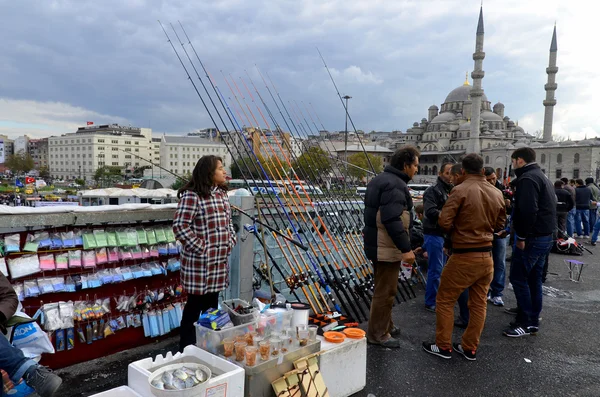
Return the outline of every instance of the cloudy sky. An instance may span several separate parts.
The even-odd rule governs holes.
[[[428,106],[442,103],[447,93],[464,82],[465,71],[471,71],[480,0],[253,0],[171,1],[149,0],[104,1],[70,0],[0,0],[0,133],[15,137],[26,133],[36,137],[72,132],[87,121],[148,126],[158,133],[180,134],[213,125],[156,20],[167,24],[183,22],[200,57],[228,101],[237,108],[237,104],[223,76],[236,82],[251,107],[252,103],[244,84],[254,93],[250,77],[265,99],[269,97],[255,66],[271,78],[288,107],[313,105],[326,128],[331,131],[344,129],[344,111],[315,47],[324,55],[342,95],[351,95],[349,110],[358,130],[407,130],[413,122],[427,116]],[[558,46],[557,105],[555,109],[555,134],[579,138],[600,135],[600,116],[592,95],[600,91],[597,51],[590,47],[590,35],[597,19],[583,0],[504,0],[484,3],[485,36],[484,89],[491,102],[503,101],[508,116],[531,133],[542,128],[545,73],[553,25],[557,20]],[[188,65],[178,41],[173,41]]]

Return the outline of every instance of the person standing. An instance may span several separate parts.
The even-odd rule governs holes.
[[[441,272],[446,261],[446,256],[444,252],[444,232],[438,224],[439,215],[445,203],[452,188],[451,179],[451,170],[454,163],[446,162],[442,164],[436,183],[426,189],[423,196],[424,210],[424,219],[423,223],[424,239],[424,249],[428,255],[428,267],[426,288],[425,295],[425,309],[434,312],[436,308],[435,304]]]
[[[589,228],[590,232],[592,231],[594,226],[596,222],[597,203],[600,198],[600,191],[598,187],[595,183],[593,177],[588,177],[585,181],[586,186],[591,189],[592,197],[592,203],[590,204],[589,221]]]
[[[515,233],[515,243],[510,272],[510,279],[517,302],[517,314],[516,319],[502,334],[508,337],[520,337],[537,333],[539,329],[539,316],[542,310],[542,281],[544,264],[553,243],[553,233],[556,226],[557,197],[553,185],[544,174],[536,162],[536,154],[533,149],[525,147],[515,150],[511,156],[512,165],[517,177],[514,207],[514,214],[512,222]]]
[[[558,232],[557,235],[559,235],[566,232],[568,214],[575,206],[573,197],[570,192],[565,189],[564,181],[560,180],[556,180],[554,184],[556,196],[557,196],[557,228]]]
[[[592,192],[590,188],[584,185],[584,181],[581,179],[576,179],[576,196],[575,201],[576,207],[575,228],[577,237],[589,238],[589,221],[590,207],[592,203]],[[581,229],[583,224],[583,230]]]
[[[576,210],[575,205],[568,213],[567,218],[566,229],[568,236],[573,236],[575,229],[575,222]],[[572,185],[568,178],[564,177],[560,179],[564,185],[564,189],[568,191],[572,195],[573,203],[576,199],[576,194],[574,184],[574,179]]]
[[[368,183],[364,201],[364,249],[366,257],[373,262],[374,272],[374,291],[371,304],[367,335],[367,342],[391,348],[400,348],[400,342],[397,338],[400,334],[400,330],[394,326],[391,315],[400,269],[401,261],[412,265],[416,259],[411,247],[409,232],[412,222],[412,211],[413,204],[407,184],[414,176],[418,169],[420,152],[414,146],[405,146],[398,149],[393,155],[388,166]]]
[[[423,342],[422,348],[428,353],[449,359],[453,349],[469,360],[475,360],[480,338],[485,322],[488,290],[493,277],[492,242],[494,233],[503,230],[506,220],[506,214],[503,196],[499,190],[487,182],[483,174],[483,158],[473,152],[464,157],[462,163],[465,180],[453,189],[439,217],[440,227],[451,234],[452,252],[442,274],[436,302],[436,343]],[[454,307],[459,295],[469,288],[470,320],[460,343],[451,344],[454,319]]]
[[[236,243],[236,234],[232,223],[231,210],[227,195],[226,174],[221,158],[213,155],[200,157],[193,171],[191,180],[178,191],[179,200],[173,223],[173,230],[177,240],[182,243],[183,249],[181,256],[181,281],[188,298],[183,312],[180,333],[180,352],[187,346],[196,343],[195,325],[201,313],[211,308],[217,308],[219,293],[229,285],[229,256]]]

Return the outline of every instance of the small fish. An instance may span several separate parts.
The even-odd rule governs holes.
[[[162,376],[162,380],[165,385],[165,387],[173,384],[174,378],[173,373],[169,371],[165,371]]]
[[[187,373],[180,369],[178,369],[174,371],[173,375],[174,377],[184,381],[190,376]]]
[[[178,390],[182,390],[186,389],[186,382],[178,378],[175,378],[174,381],[173,386]]]
[[[185,381],[186,388],[192,388],[196,383],[194,382],[194,378],[190,376]]]
[[[195,375],[196,379],[201,383],[206,381],[207,379],[207,377],[203,370],[197,369]]]
[[[165,386],[163,382],[157,379],[156,379],[152,382],[152,386],[153,386],[158,389],[163,390],[165,389]]]
[[[195,371],[192,369],[185,367],[183,367],[180,369],[190,376],[194,376],[195,375]]]

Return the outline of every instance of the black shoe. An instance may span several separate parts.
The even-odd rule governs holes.
[[[454,322],[454,326],[461,329],[466,329],[468,325],[468,323],[464,323],[463,321],[459,320],[458,320]]]
[[[539,330],[539,328],[534,326],[530,326],[526,327],[521,326],[511,327],[507,329],[503,332],[504,337],[505,336],[515,338],[532,335],[536,335]]]
[[[595,246],[596,246],[596,242],[590,242],[590,245]]]
[[[445,359],[450,359],[451,357],[452,349],[442,349],[440,348],[434,343],[423,342],[422,346],[424,351],[431,354],[438,356]]]
[[[460,354],[468,360],[473,361],[477,360],[476,359],[476,351],[465,351],[462,346],[461,344],[455,343],[453,345],[454,350]]]
[[[513,315],[517,315],[518,313],[518,307],[514,307],[516,308],[505,308],[504,311],[505,313]]]
[[[401,330],[398,328],[394,326],[389,332],[392,338],[399,338],[397,337],[401,336]]]
[[[436,311],[436,306],[434,305],[431,306],[425,305],[425,310],[435,313]]]
[[[25,375],[25,380],[26,384],[35,390],[40,397],[50,397],[54,396],[56,392],[62,384],[62,379],[58,376],[52,373],[50,369],[42,366],[34,366],[35,368],[27,371]]]

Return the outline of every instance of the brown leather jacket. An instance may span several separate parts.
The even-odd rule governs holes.
[[[468,174],[463,182],[452,190],[440,214],[438,222],[440,227],[451,234],[452,249],[474,249],[492,246],[493,233],[503,229],[506,221],[506,213],[504,200],[501,191],[487,181],[483,175],[472,175]]]
[[[0,315],[0,330],[5,325],[1,323],[11,318],[15,313],[18,306],[18,299],[16,294],[12,286],[6,277],[0,272],[0,312],[3,315]]]

